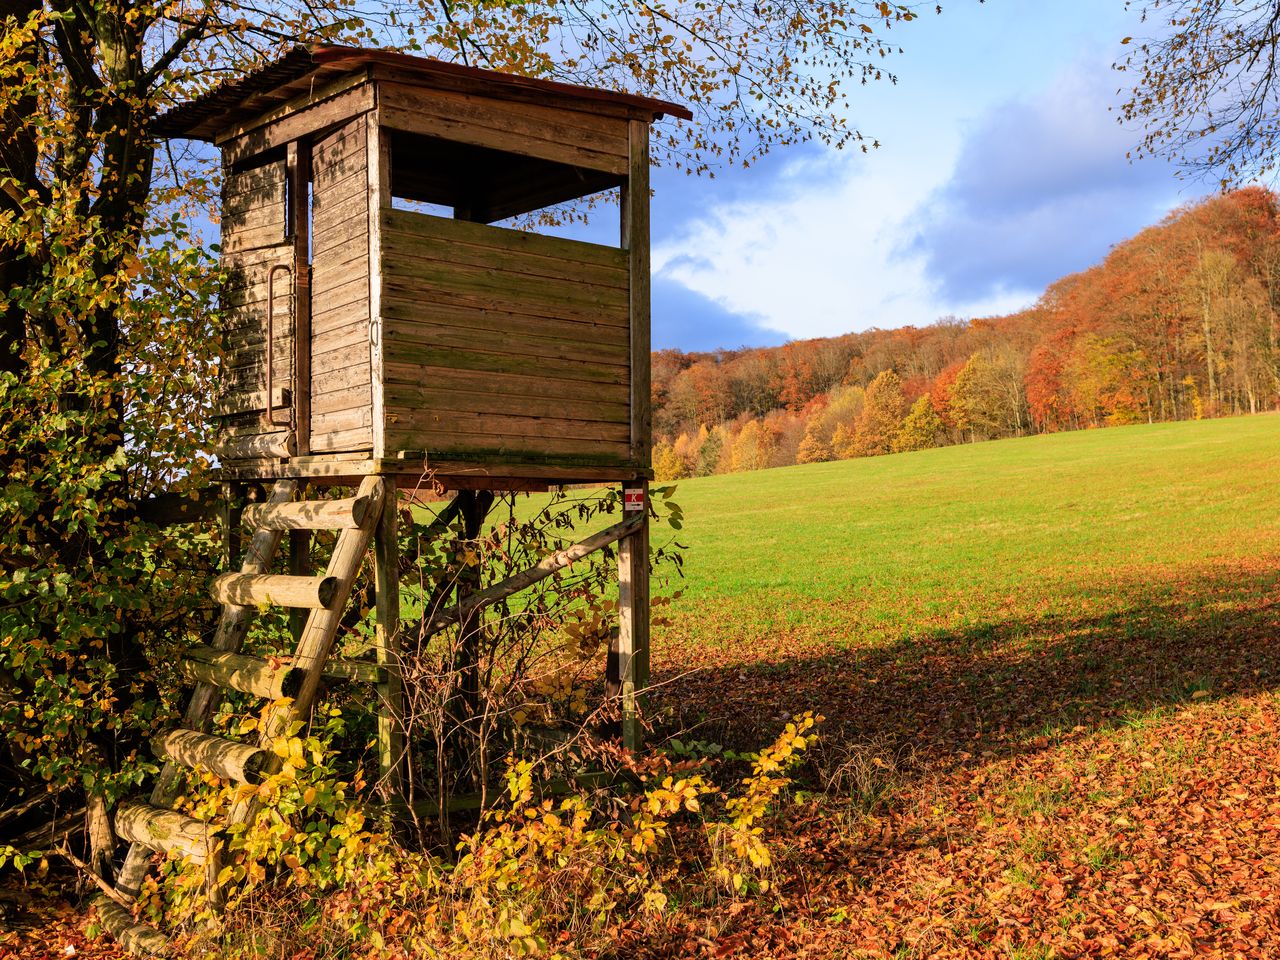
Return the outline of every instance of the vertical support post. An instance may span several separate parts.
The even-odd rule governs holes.
[[[406,801],[406,768],[407,759],[404,723],[404,706],[399,639],[400,629],[400,583],[398,533],[398,496],[394,481],[389,481],[383,503],[381,516],[374,535],[376,638],[376,656],[383,678],[376,688],[379,700],[378,732],[380,780],[384,801],[399,812]]]
[[[289,574],[296,576],[306,576],[313,573],[310,554],[312,538],[311,532],[306,530],[290,530],[289,535]],[[291,607],[289,614],[290,630],[295,643],[300,639],[306,622],[308,610]]]
[[[622,188],[621,245],[628,253],[630,356],[631,457],[637,469],[646,475],[651,467],[651,343],[650,320],[650,248],[649,123],[632,119],[629,124],[629,168],[627,182]]]
[[[380,111],[375,110],[365,116],[368,180],[369,289],[370,351],[372,396],[371,401],[373,457],[377,459],[387,456],[385,400],[384,395],[383,330],[381,314],[382,270],[382,254],[381,225],[383,208],[390,208],[392,201],[391,179],[392,159],[389,135],[380,126]]]
[[[618,554],[619,574],[619,631],[617,640],[616,659],[621,700],[623,744],[629,749],[638,750],[643,741],[642,717],[643,707],[642,691],[649,683],[649,639],[650,617],[648,504],[648,482],[641,480],[625,484],[623,490],[624,514],[639,510],[644,511],[645,518],[638,530],[620,541]]]
[[[219,506],[219,523],[222,534],[222,572],[231,572],[237,569],[236,562],[240,552],[240,531],[242,507],[239,501],[237,485],[231,482],[222,482],[221,487],[221,500]]]
[[[299,455],[310,455],[311,419],[311,370],[312,348],[311,327],[310,210],[311,146],[308,142],[294,141],[287,146],[287,168],[289,207],[287,211],[290,237],[293,245],[294,310],[292,409],[293,430]],[[291,536],[291,551],[296,544]],[[300,625],[294,637],[300,633]]]
[[[311,557],[312,532],[305,530],[290,530],[288,537],[288,567],[290,575],[305,576],[313,573]],[[295,643],[300,639],[306,624],[308,613],[305,609],[291,608],[289,612],[289,621],[290,631]],[[305,482],[299,482],[298,487],[301,492],[306,489]]]
[[[622,707],[623,745],[636,750],[642,745],[642,691],[649,681],[649,551],[647,478],[651,469],[651,400],[649,123],[632,119],[628,127],[629,151],[628,176],[621,193],[621,246],[628,254],[630,360],[631,456],[638,479],[623,486],[624,512],[644,510],[645,520],[637,532],[622,539],[619,545],[619,632],[614,657]]]
[[[472,778],[477,789],[483,788],[486,773],[479,748],[482,744],[481,729],[477,723],[480,701],[480,658],[483,635],[481,612],[477,609],[462,620],[459,629],[459,645],[455,662],[457,677],[457,691],[448,713],[457,726],[453,733],[454,742],[460,755],[469,755],[472,762]],[[494,502],[494,493],[488,490],[462,490],[457,495],[463,522],[463,540],[475,540],[482,534],[484,521]],[[464,569],[457,577],[456,594],[458,601],[478,590],[482,569],[478,566]]]

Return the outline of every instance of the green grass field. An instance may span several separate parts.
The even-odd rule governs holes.
[[[1028,735],[1169,701],[1216,679],[1216,638],[1250,636],[1270,621],[1258,598],[1270,598],[1280,577],[1280,415],[1105,429],[952,447],[914,453],[681,481],[674,497],[685,510],[684,530],[657,534],[687,545],[683,591],[654,630],[654,673],[677,687],[702,722],[752,718],[763,703],[776,713],[811,707],[870,735],[920,743],[938,731],[903,729],[875,720],[873,686],[901,703],[884,721],[965,689],[962,707],[979,724],[986,690],[1003,697],[1004,685],[1029,670],[1046,671],[1038,701],[1005,722],[1007,735]],[[1125,696],[1111,699],[1107,685],[1124,679]]]
[[[1109,429],[954,447],[909,454],[682,481],[676,494],[687,523],[675,537],[687,546],[684,591],[653,630],[658,730],[749,747],[769,739],[787,717],[809,708],[825,714],[824,745],[805,775],[809,793],[781,812],[775,836],[786,879],[773,910],[788,918],[777,938],[762,911],[718,933],[756,944],[743,956],[916,957],[1270,956],[1280,937],[1280,912],[1274,904],[1274,865],[1280,862],[1280,696],[1280,415]]]
[[[731,648],[768,640],[781,632],[807,643],[837,647],[899,641],[931,630],[973,628],[1014,610],[1046,616],[1117,587],[1124,590],[1183,572],[1280,552],[1280,416],[1267,416],[1086,431],[937,449],[923,452],[680,481],[675,498],[685,509],[686,525],[676,538],[687,546],[685,597],[676,607],[678,637]],[[735,623],[734,635],[707,635],[702,625],[709,613]]]

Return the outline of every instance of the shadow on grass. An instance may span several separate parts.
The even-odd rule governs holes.
[[[1280,557],[1166,574],[1157,571],[1101,584],[1077,606],[1107,610],[1098,614],[1025,616],[982,623],[963,630],[934,632],[877,648],[844,650],[819,657],[769,659],[767,651],[727,668],[680,677],[658,674],[655,681],[671,681],[659,697],[659,705],[679,705],[677,725],[696,725],[702,739],[718,739],[736,748],[754,748],[773,736],[785,715],[812,709],[827,716],[823,738],[832,743],[871,743],[912,756],[915,773],[942,772],[970,760],[1037,750],[1078,728],[1138,721],[1156,711],[1190,701],[1270,690],[1280,684]],[[1027,597],[1025,607],[1035,608],[1038,598]]]

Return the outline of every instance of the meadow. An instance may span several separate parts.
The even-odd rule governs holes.
[[[683,590],[654,628],[655,709],[660,732],[743,747],[765,741],[787,717],[812,708],[825,715],[824,742],[777,827],[785,880],[767,907],[755,903],[714,935],[715,949],[778,956],[1262,956],[1280,937],[1273,887],[1280,858],[1280,707],[1275,694],[1280,678],[1280,416],[1127,427],[990,442],[914,453],[681,481],[674,496],[685,511],[684,529],[661,534],[686,546]]]

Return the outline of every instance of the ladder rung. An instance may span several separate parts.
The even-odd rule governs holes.
[[[165,853],[186,857],[197,863],[205,863],[209,857],[212,840],[211,825],[178,812],[135,801],[120,804],[114,820],[116,834],[124,839]]]
[[[224,779],[247,784],[261,783],[264,768],[269,756],[265,750],[255,746],[187,729],[178,729],[156,737],[152,741],[153,750],[160,758],[173,761],[192,769],[204,769]]]
[[[129,911],[107,896],[103,895],[94,900],[94,905],[104,927],[123,948],[132,954],[140,956],[163,956],[167,953],[169,942],[167,937],[155,928],[138,922]]]
[[[325,665],[321,673],[325,678],[348,680],[369,683],[381,683],[386,681],[386,668],[379,664],[368,661],[348,660],[330,660]]]
[[[259,657],[220,651],[208,646],[196,646],[187,650],[183,659],[179,661],[179,669],[188,681],[211,684],[218,687],[232,689],[268,700],[275,700],[296,695],[305,677],[304,671],[288,665],[275,665]]]
[[[276,574],[256,574],[228,573],[215,578],[211,588],[214,599],[221,603],[248,606],[271,604],[287,607],[319,609],[328,607],[338,589],[338,578],[327,576],[296,576]]]
[[[248,527],[278,530],[333,530],[358,528],[362,525],[375,498],[367,496],[329,501],[305,501],[274,504],[256,504],[246,507],[242,514],[243,523]]]

